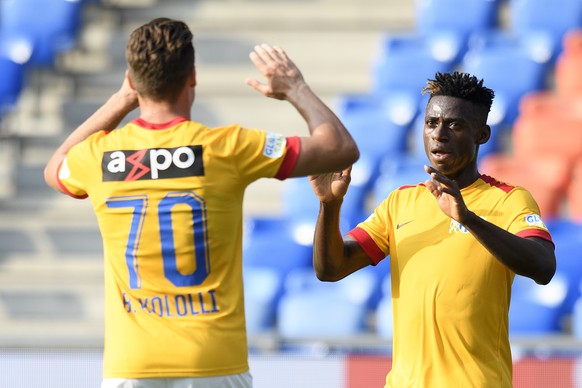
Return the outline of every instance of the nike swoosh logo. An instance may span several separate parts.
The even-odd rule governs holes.
[[[396,227],[396,229],[399,229],[404,226],[414,221],[412,220],[410,221],[405,222],[401,223],[398,223]]]

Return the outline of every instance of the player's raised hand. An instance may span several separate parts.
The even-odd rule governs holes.
[[[461,223],[469,211],[466,206],[459,188],[456,182],[438,171],[432,167],[425,165],[424,167],[425,171],[429,174],[431,179],[426,181],[425,182],[426,187],[434,196],[437,200],[439,206],[444,213],[449,217]]]
[[[283,100],[287,99],[290,95],[299,89],[305,82],[300,71],[282,48],[265,44],[255,46],[254,51],[250,53],[250,58],[265,78],[265,82],[261,82],[255,79],[247,79],[246,83],[253,88],[268,97]]]
[[[309,177],[312,188],[319,200],[319,201],[324,203],[341,200],[346,195],[351,179],[351,171],[352,167],[351,166],[342,171],[312,176]]]

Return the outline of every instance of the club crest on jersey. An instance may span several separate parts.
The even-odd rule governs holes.
[[[469,232],[468,229],[454,219],[451,219],[450,224],[449,230],[449,234],[459,233],[467,233]]]
[[[204,170],[202,152],[202,146],[198,145],[172,148],[161,148],[137,150],[122,150],[107,152],[103,154],[102,165],[103,181],[124,181],[151,180],[186,177],[193,176],[204,176]]]

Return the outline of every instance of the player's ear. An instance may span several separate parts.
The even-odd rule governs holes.
[[[129,70],[127,70],[125,75],[128,81],[128,83],[131,89],[134,90],[135,90],[135,87],[130,73]]]
[[[484,144],[490,139],[491,133],[491,129],[489,125],[483,125],[478,131],[476,139],[476,143],[479,144]]]
[[[192,70],[191,71],[188,80],[190,88],[191,87],[195,87],[197,83],[196,80],[196,71],[195,66],[192,66]]]

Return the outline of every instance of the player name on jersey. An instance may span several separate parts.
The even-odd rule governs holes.
[[[193,176],[204,176],[204,170],[202,152],[202,146],[197,145],[172,148],[162,148],[135,150],[121,150],[104,152],[102,162],[102,178],[104,182],[109,181],[124,181],[151,180],[186,177]]]
[[[122,293],[123,306],[126,312],[132,314],[154,314],[163,317],[179,317],[215,313],[220,311],[218,307],[214,290],[210,290],[205,292],[171,295],[162,295],[151,297],[146,297],[130,298],[127,293]]]

